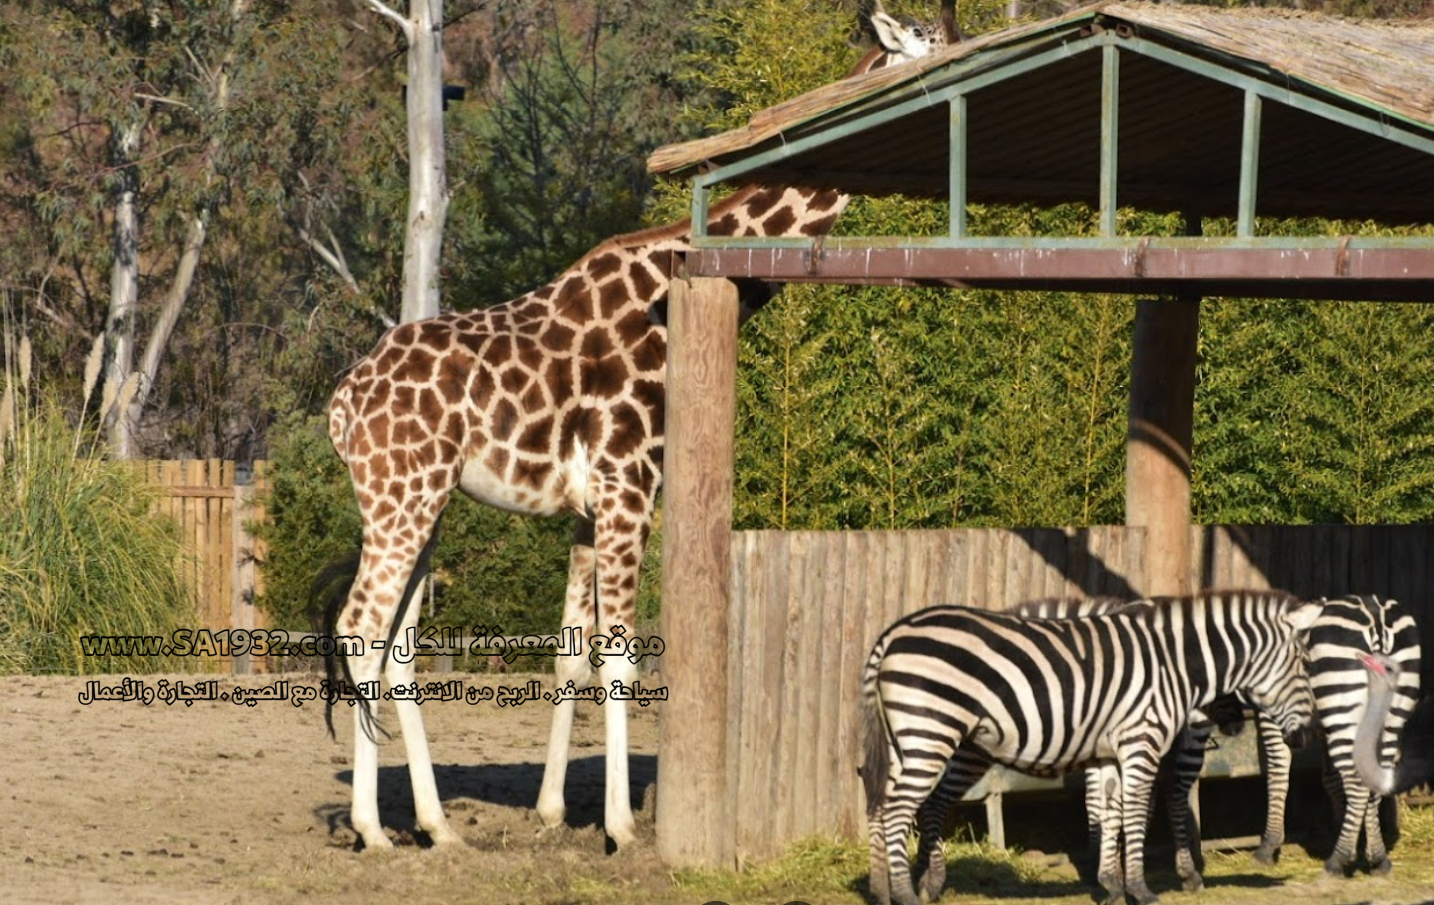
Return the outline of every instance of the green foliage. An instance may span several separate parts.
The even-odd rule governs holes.
[[[663,110],[675,107],[672,66],[687,5],[676,0],[599,0],[582,4],[543,0],[499,9],[495,14],[502,29],[527,35],[502,66],[499,84],[473,105],[460,105],[450,112],[450,144],[455,150],[451,171],[462,190],[455,198],[449,244],[463,268],[455,273],[454,296],[463,308],[505,301],[543,284],[604,238],[636,229],[651,182],[644,159],[659,143],[675,139]]]
[[[79,640],[86,635],[164,635],[192,623],[196,599],[176,570],[186,553],[176,524],[155,512],[156,493],[138,470],[106,459],[94,433],[71,425],[62,408],[48,392],[34,392],[20,376],[23,366],[6,374],[4,402],[0,404],[0,522],[6,529],[0,532],[0,673],[138,673],[187,670],[199,664],[193,659],[114,654],[86,656]]]

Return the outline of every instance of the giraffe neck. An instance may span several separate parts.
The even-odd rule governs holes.
[[[640,309],[645,313],[667,295],[675,256],[690,249],[690,219],[671,224],[614,237],[599,244],[547,286],[494,308],[469,314],[493,330],[519,330],[520,325],[557,317],[574,327],[594,322],[619,320],[629,310]],[[709,213],[709,234],[719,236],[819,236],[829,231],[848,202],[848,196],[826,188],[746,186],[714,205]]]

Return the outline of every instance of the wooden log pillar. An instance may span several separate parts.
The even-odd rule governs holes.
[[[1193,592],[1190,533],[1191,517],[1190,477],[1199,299],[1198,295],[1173,299],[1143,299],[1136,302],[1127,446],[1126,524],[1146,528],[1146,576],[1141,592],[1150,595],[1180,595]]]
[[[733,866],[735,857],[727,761],[728,657],[736,358],[739,307],[737,287],[728,280],[697,278],[672,282],[669,298],[663,505],[662,584],[662,678],[669,692],[660,717],[656,810],[657,849],[669,866]]]

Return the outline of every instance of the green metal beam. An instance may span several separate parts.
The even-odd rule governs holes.
[[[1237,235],[1241,237],[1253,237],[1254,231],[1259,161],[1262,100],[1255,91],[1246,90],[1243,121],[1237,224]]]
[[[796,126],[774,139],[776,143],[764,150],[742,155],[740,159],[714,167],[696,179],[704,186],[734,181],[751,172],[841,139],[873,129],[916,112],[947,103],[958,94],[968,95],[983,88],[1116,41],[1114,33],[1098,32],[1036,53],[1022,47],[1020,54],[1010,53],[994,61],[983,56],[964,69],[953,63],[954,69],[939,73],[939,79],[927,80],[927,73],[912,83],[897,83],[842,110]],[[889,102],[901,96],[907,99]],[[842,122],[832,122],[839,115]]]
[[[1131,49],[1149,57],[1240,89],[1257,93],[1262,99],[1278,102],[1424,153],[1434,155],[1434,137],[1402,126],[1393,115],[1376,109],[1366,113],[1352,111],[1302,92],[1320,92],[1320,86],[1290,80],[1281,74],[1282,80],[1277,84],[1226,66],[1222,66],[1142,37],[1131,36],[1120,39]]]

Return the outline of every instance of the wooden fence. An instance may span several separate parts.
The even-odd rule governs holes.
[[[964,603],[993,609],[1044,596],[1105,594],[1138,595],[1143,587],[1144,532],[1137,528],[1110,526],[1085,529],[969,530],[890,532],[735,532],[733,536],[732,600],[728,705],[728,787],[732,796],[738,856],[767,858],[801,836],[837,831],[851,838],[864,838],[865,828],[856,770],[860,756],[858,690],[863,664],[878,634],[899,616],[935,602]],[[1434,569],[1434,526],[1276,526],[1252,528],[1192,528],[1192,582],[1199,587],[1283,588],[1307,597],[1376,592],[1410,605],[1421,625],[1424,650],[1434,650],[1429,600]]]
[[[255,462],[246,481],[236,480],[236,464],[225,459],[173,461],[149,460],[138,463],[148,479],[160,489],[159,511],[177,521],[189,555],[179,564],[183,576],[195,593],[196,615],[193,627],[213,630],[263,628],[267,624],[253,601],[262,587],[262,572],[255,566],[262,557],[262,544],[246,529],[246,523],[264,520],[261,491],[267,462]],[[221,669],[244,673],[250,670],[249,658],[224,658],[216,662]]]

